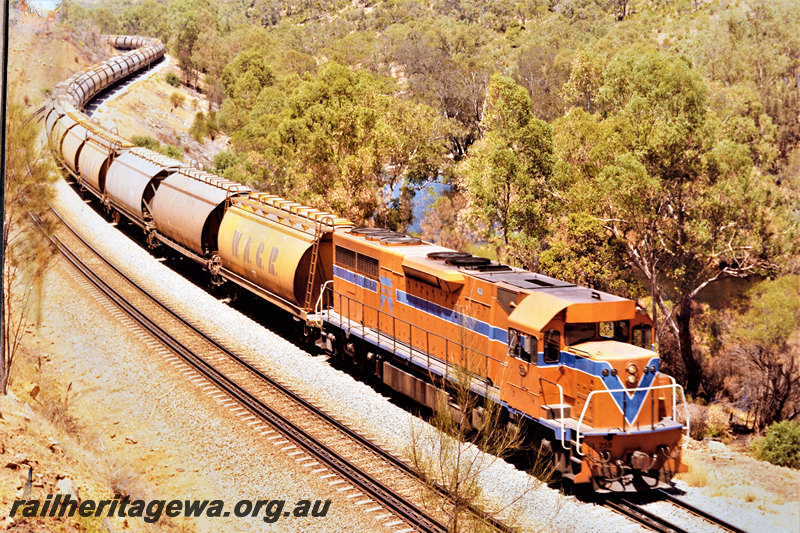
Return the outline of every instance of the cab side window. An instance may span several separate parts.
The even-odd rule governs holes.
[[[552,329],[546,332],[544,338],[544,363],[558,363],[560,359],[560,331]]]
[[[633,327],[632,343],[638,346],[649,349],[652,345],[652,330],[651,326],[647,325],[637,325]]]
[[[508,354],[531,363],[533,357],[535,363],[535,358],[538,351],[538,339],[534,336],[528,335],[513,329],[509,329],[509,343]]]

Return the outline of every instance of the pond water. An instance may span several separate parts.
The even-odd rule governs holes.
[[[433,203],[439,197],[450,190],[450,185],[444,183],[432,181],[417,192],[412,202],[413,221],[407,230],[412,233],[418,233],[422,231],[421,224],[424,217],[425,209]],[[399,188],[395,191],[395,195],[399,194]]]

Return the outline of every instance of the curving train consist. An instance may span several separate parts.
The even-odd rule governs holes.
[[[641,491],[665,485],[683,466],[680,458],[682,434],[689,429],[676,421],[678,397],[684,394],[673,378],[660,372],[659,357],[651,348],[652,320],[632,301],[424,242],[419,239],[379,228],[354,228],[348,220],[272,195],[255,192],[244,186],[133,145],[123,137],[99,127],[80,111],[101,90],[163,57],[165,47],[153,38],[109,37],[114,47],[133,50],[74,75],[57,86],[45,111],[46,130],[53,149],[67,172],[104,204],[116,221],[123,217],[143,229],[151,246],[164,245],[206,267],[213,283],[233,282],[292,314],[310,338],[335,357],[349,359],[396,390],[433,409],[449,409],[458,414],[450,396],[456,381],[502,408],[504,422],[521,427],[537,450],[551,454],[563,478],[590,484],[599,492]],[[480,428],[485,412],[479,406],[461,421]]]

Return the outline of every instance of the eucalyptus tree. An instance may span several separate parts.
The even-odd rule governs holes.
[[[507,259],[514,259],[530,266],[538,246],[538,242],[546,233],[555,198],[550,181],[553,167],[552,136],[550,125],[533,116],[528,91],[510,78],[496,73],[490,78],[481,126],[483,137],[472,146],[468,156],[457,166],[459,184],[467,198],[469,216],[483,231],[483,236],[497,247],[498,255]]]
[[[702,378],[701,365],[693,353],[691,329],[692,303],[709,284],[725,277],[741,277],[777,269],[781,257],[793,244],[783,193],[754,163],[750,147],[727,136],[723,123],[709,108],[705,81],[684,58],[647,49],[629,49],[618,53],[606,67],[596,96],[599,112],[591,114],[577,108],[555,123],[557,155],[565,162],[570,188],[564,196],[571,211],[589,213],[624,246],[625,256],[620,258],[620,267],[630,263],[649,283],[654,308],[663,315],[664,322],[678,341],[681,362],[672,361],[675,370],[683,370],[689,393],[698,393]]]

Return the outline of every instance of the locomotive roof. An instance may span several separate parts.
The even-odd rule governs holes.
[[[580,286],[541,274],[490,262],[477,266],[459,266],[456,259],[452,265],[441,259],[430,258],[430,254],[458,254],[453,250],[425,242],[403,246],[388,246],[377,240],[369,240],[360,235],[350,234],[350,238],[357,238],[363,243],[383,254],[389,254],[402,257],[402,267],[420,271],[439,278],[441,285],[455,291],[470,277],[494,284],[519,294],[521,299],[509,315],[509,326],[521,329],[533,328],[540,331],[561,312],[565,311],[564,320],[569,323],[625,320],[635,318],[636,306],[634,301],[604,292]],[[475,256],[463,253],[467,262]]]

